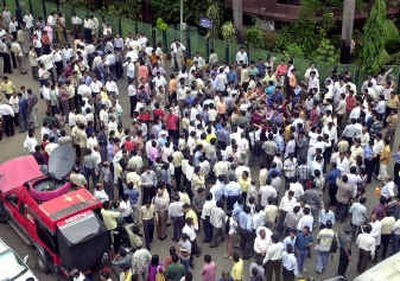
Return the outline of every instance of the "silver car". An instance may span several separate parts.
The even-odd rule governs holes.
[[[15,251],[11,248],[0,238],[0,281],[37,281],[38,279],[34,276],[32,272],[27,265],[27,256],[23,259],[20,258]]]

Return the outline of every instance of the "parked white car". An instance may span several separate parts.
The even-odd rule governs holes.
[[[27,256],[23,259],[20,258],[15,251],[11,248],[0,238],[0,281],[37,281],[37,279],[29,268],[27,264]]]

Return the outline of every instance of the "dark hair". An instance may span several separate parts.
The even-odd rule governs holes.
[[[234,252],[233,255],[233,260],[234,262],[238,262],[240,258],[240,256],[238,252]]]
[[[175,254],[173,254],[172,257],[172,262],[176,263],[177,261],[178,263],[179,259],[177,255]]]
[[[206,254],[205,256],[204,254],[204,260],[206,263],[210,263],[212,261],[212,257],[210,255]]]
[[[159,256],[157,255],[153,255],[151,259],[151,265],[156,266],[159,264]]]

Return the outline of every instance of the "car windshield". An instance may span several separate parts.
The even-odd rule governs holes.
[[[0,281],[13,280],[17,278],[23,274],[28,270],[27,266],[11,251],[6,251],[0,254],[0,273],[1,271]]]
[[[60,226],[60,231],[63,237],[67,240],[68,244],[72,245],[76,245],[81,243],[88,239],[89,239],[97,235],[101,230],[101,225],[96,216],[92,213],[84,217],[71,222],[61,227]]]

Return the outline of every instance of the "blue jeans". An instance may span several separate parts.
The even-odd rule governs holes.
[[[393,235],[393,253],[396,253],[400,251],[400,235]]]
[[[190,271],[190,259],[181,259],[181,262],[185,269],[185,273],[186,272]]]
[[[93,184],[93,188],[95,188],[97,184],[97,177],[95,169],[92,169],[84,167],[84,175],[86,179],[88,188],[90,187],[90,178],[92,178]]]
[[[297,258],[298,268],[299,272],[303,272],[304,262],[308,255],[308,249],[303,250],[297,249]]]
[[[329,259],[329,254],[331,253],[327,252],[319,251],[317,249],[316,254],[317,254],[316,267],[316,271],[320,273],[322,273],[326,267]]]

